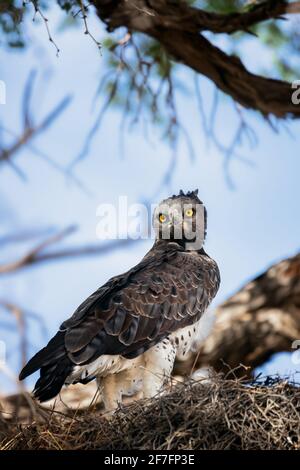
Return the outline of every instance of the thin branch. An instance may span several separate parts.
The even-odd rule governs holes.
[[[30,112],[30,104],[34,80],[36,75],[33,70],[29,75],[24,91],[23,102],[23,119],[24,127],[21,135],[17,137],[11,145],[6,148],[0,149],[0,163],[2,162],[11,163],[11,158],[22,148],[28,144],[39,134],[47,129],[53,122],[66,108],[70,103],[71,99],[72,99],[70,95],[62,99],[57,106],[53,108],[43,120],[38,124],[33,124],[33,118]]]
[[[113,100],[116,94],[118,87],[119,80],[119,76],[121,72],[120,67],[115,78],[110,92],[104,103],[101,108],[91,129],[90,130],[78,155],[71,163],[68,170],[70,176],[74,167],[82,160],[88,155],[92,141],[98,130],[102,121],[104,115],[110,104]]]
[[[218,90],[216,87],[210,114],[208,120],[204,111],[204,104],[202,98],[197,75],[195,75],[195,90],[201,119],[207,144],[212,143],[224,159],[224,171],[228,187],[234,190],[235,186],[229,172],[229,166],[233,157],[253,167],[253,162],[240,155],[236,152],[236,148],[242,143],[244,136],[248,138],[249,145],[252,149],[257,143],[257,137],[255,132],[245,119],[242,107],[241,107],[236,103],[233,104],[239,119],[239,123],[230,144],[227,146],[220,142],[216,134],[215,126],[218,108]]]
[[[20,346],[22,366],[24,366],[28,359],[28,353],[27,324],[27,320],[31,319],[35,321],[39,326],[41,332],[46,339],[47,335],[47,329],[44,321],[41,315],[23,308],[10,301],[4,299],[0,299],[0,307],[1,307],[8,312],[13,315],[17,323],[18,330],[20,341]]]
[[[98,87],[96,97],[106,84],[108,93],[95,121],[85,140],[83,147],[76,159],[72,163],[70,169],[87,156],[92,142],[100,126],[105,113],[116,96],[124,100],[124,108],[120,128],[121,136],[126,124],[129,120],[129,130],[145,117],[144,123],[149,121],[148,111],[151,110],[153,120],[157,119],[159,112],[166,121],[162,137],[170,140],[172,145],[172,166],[174,170],[176,159],[173,154],[173,150],[177,145],[179,132],[181,132],[186,142],[191,161],[195,161],[195,154],[190,136],[178,118],[175,102],[175,96],[171,62],[166,68],[158,83],[152,79],[151,72],[154,67],[162,68],[162,54],[149,58],[144,56],[142,49],[143,44],[135,41],[131,34],[127,33],[121,40],[111,46],[110,50],[118,62],[116,74],[111,81],[111,71],[105,74]],[[164,186],[171,180],[167,177],[162,179]],[[123,94],[123,89],[126,89],[126,95]]]
[[[92,35],[89,29],[87,21],[87,13],[88,7],[84,5],[83,1],[81,0],[79,0],[81,10],[85,28],[84,34],[88,35],[96,45],[100,52],[102,47],[101,42],[100,42]]]
[[[34,260],[31,264],[36,263],[40,263],[42,262],[69,258],[90,256],[97,255],[105,255],[112,251],[118,249],[122,249],[123,247],[127,247],[131,244],[136,243],[136,240],[130,239],[120,239],[116,240],[110,241],[105,244],[101,244],[97,243],[94,244],[71,247],[47,253],[42,253],[36,256]],[[1,268],[0,271],[1,274]]]
[[[44,250],[54,244],[59,242],[74,232],[76,228],[75,226],[71,226],[40,243],[23,256],[15,261],[0,265],[0,275],[7,274],[18,271],[24,268],[44,262],[79,257],[97,255],[103,255],[126,246],[136,241],[131,239],[118,239],[102,244],[97,243],[88,245],[83,245],[71,247],[67,247],[60,250],[46,251]]]
[[[25,230],[21,230],[17,232],[8,233],[8,234],[0,236],[0,243],[1,249],[5,244],[17,243],[26,241],[49,234],[49,232],[53,232],[53,227],[47,227],[45,228],[41,228]]]
[[[17,323],[20,341],[20,349],[21,353],[22,365],[23,367],[25,365],[28,359],[27,354],[28,344],[27,342],[26,327],[24,311],[19,307],[12,303],[0,299],[0,306],[11,313],[15,318]]]
[[[91,191],[87,188],[85,186],[79,178],[72,174],[69,174],[63,166],[56,162],[46,154],[34,146],[32,142],[36,136],[45,131],[58,117],[68,106],[72,98],[71,96],[67,96],[39,123],[35,125],[31,110],[31,103],[34,84],[36,76],[36,71],[31,71],[28,77],[24,90],[22,102],[23,129],[20,135],[0,125],[0,129],[12,136],[12,143],[8,146],[4,147],[4,145],[0,146],[0,164],[5,163],[11,166],[22,180],[26,180],[26,175],[16,164],[13,160],[13,157],[21,150],[26,147],[35,155],[41,158],[57,171],[71,179],[80,189],[88,195],[91,195]]]
[[[50,237],[41,243],[40,243],[22,257],[16,261],[0,266],[0,274],[9,273],[20,269],[33,263],[37,262],[39,255],[42,256],[41,253],[44,249],[53,244],[58,242],[75,231],[75,226],[70,226],[64,230]]]
[[[46,18],[41,9],[39,5],[39,1],[37,0],[31,0],[32,5],[34,6],[35,12],[33,19],[33,22],[38,13],[45,25],[49,41],[53,44],[56,50],[56,55],[58,58],[60,50],[53,38],[50,31],[48,23],[48,18]]]

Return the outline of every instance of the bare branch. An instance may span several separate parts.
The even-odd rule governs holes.
[[[31,107],[32,94],[36,75],[36,71],[31,71],[27,80],[24,90],[22,104],[23,130],[20,135],[0,125],[0,129],[12,137],[12,143],[6,147],[2,144],[0,147],[0,164],[3,163],[10,165],[15,171],[21,179],[26,180],[26,174],[18,167],[13,159],[17,153],[25,147],[29,149],[32,154],[41,158],[54,169],[70,179],[87,195],[91,195],[91,192],[76,175],[68,173],[66,169],[46,154],[34,146],[33,141],[35,137],[49,128],[49,127],[68,106],[72,98],[71,96],[66,96],[40,123],[35,124],[32,114]]]
[[[84,33],[89,36],[96,45],[100,51],[102,46],[100,42],[92,35],[89,29],[87,21],[87,13],[88,7],[83,4],[85,3],[81,0],[79,0],[82,16],[84,23],[85,29]]]
[[[60,50],[58,47],[51,34],[50,31],[48,23],[48,18],[46,18],[41,9],[38,0],[30,0],[35,10],[35,14],[33,18],[33,22],[35,19],[35,17],[38,13],[45,25],[49,41],[53,44],[56,50],[56,55],[58,58]]]
[[[0,265],[0,275],[8,274],[33,265],[44,262],[70,258],[94,255],[103,255],[120,248],[127,246],[135,241],[131,239],[126,240],[126,239],[115,240],[102,244],[97,243],[71,247],[67,247],[60,250],[45,252],[45,249],[54,244],[59,242],[71,234],[76,230],[76,226],[71,226],[48,238],[44,241],[36,246],[23,256],[17,260],[6,264]]]
[[[39,124],[34,124],[32,115],[30,111],[30,104],[34,80],[36,75],[33,70],[29,75],[24,91],[23,100],[23,119],[24,127],[21,135],[16,137],[12,144],[6,148],[2,147],[0,150],[0,163],[12,163],[12,157],[25,146],[31,143],[32,140],[39,134],[47,129],[60,114],[64,111],[71,101],[71,96],[67,96],[61,100],[61,102],[51,111],[48,114]]]
[[[26,327],[24,315],[24,311],[21,308],[10,302],[6,301],[0,299],[0,306],[1,306],[8,311],[15,317],[17,324],[20,341],[20,350],[21,354],[22,366],[24,366],[28,359],[27,350],[28,346],[26,332]]]
[[[16,243],[27,241],[38,237],[44,236],[48,234],[49,236],[49,232],[53,232],[53,227],[44,227],[46,228],[27,229],[16,232],[9,233],[0,237],[0,246],[2,247],[7,244]]]
[[[75,231],[75,226],[71,226],[61,232],[50,237],[41,243],[40,243],[26,254],[22,257],[16,261],[0,266],[0,274],[9,273],[20,269],[33,263],[35,263],[39,256],[42,256],[41,253],[44,249],[53,244],[58,242]]]

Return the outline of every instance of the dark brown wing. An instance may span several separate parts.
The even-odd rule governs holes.
[[[94,294],[71,318],[62,325],[61,329],[65,331],[65,347],[70,358],[75,364],[84,364],[92,361],[102,354],[114,355],[119,354],[128,358],[136,357],[173,332],[197,321],[205,310],[216,293],[219,285],[219,273],[215,263],[207,255],[200,255],[192,256],[177,250],[170,250],[162,256],[147,258],[138,269],[134,269],[123,277],[115,278],[99,292]]]

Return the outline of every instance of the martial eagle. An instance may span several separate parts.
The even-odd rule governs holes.
[[[198,197],[198,190],[184,194],[181,190],[179,195],[175,195],[161,202],[154,211],[153,222],[156,237],[153,247],[138,264],[127,272],[112,278],[84,301],[70,318],[63,322],[55,336],[28,363],[19,374],[21,380],[40,369],[40,376],[35,385],[34,396],[42,402],[57,396],[64,384],[86,383],[97,377],[106,409],[111,410],[116,408],[124,396],[141,392],[144,397],[151,397],[159,393],[170,377],[176,357],[184,358],[195,342],[205,334],[205,312],[219,289],[220,276],[217,264],[204,250],[203,245],[206,233],[206,209]]]

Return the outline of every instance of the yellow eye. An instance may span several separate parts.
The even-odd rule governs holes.
[[[190,208],[191,209],[187,209],[185,213],[186,216],[188,217],[192,217],[194,214],[194,209]]]
[[[167,220],[167,216],[163,214],[160,214],[159,217],[159,221],[162,223],[166,221]]]

